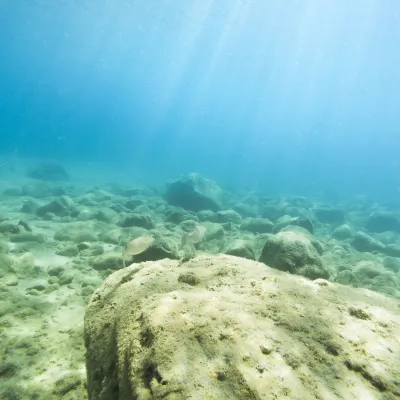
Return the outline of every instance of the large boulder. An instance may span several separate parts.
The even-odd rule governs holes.
[[[345,222],[345,215],[343,211],[339,209],[334,208],[327,206],[323,206],[319,207],[316,207],[312,208],[312,211],[316,217],[319,222],[323,223],[332,224],[337,224],[339,225]]]
[[[47,204],[40,207],[35,212],[37,216],[44,217],[49,214],[53,214],[57,216],[61,216],[78,215],[79,211],[75,204],[74,204],[72,199],[68,196],[63,195]]]
[[[311,279],[322,278],[329,279],[329,273],[325,267],[319,253],[322,252],[322,247],[316,239],[304,229],[298,227],[294,227],[290,230],[285,230],[280,232],[275,235],[268,238],[262,250],[259,260],[269,266],[284,271],[305,276]]]
[[[368,218],[366,224],[366,228],[371,232],[380,233],[378,232],[391,231],[400,232],[400,219],[396,213],[385,211],[378,211],[371,214]]]
[[[385,245],[364,232],[360,231],[358,231],[355,235],[351,244],[355,249],[361,252],[384,252],[386,247]]]
[[[48,162],[44,163],[41,163],[32,167],[28,169],[26,175],[27,177],[41,180],[46,181],[65,181],[69,179],[68,175],[64,167],[59,164],[55,162]]]
[[[93,295],[86,311],[84,332],[86,349],[87,385],[89,400],[129,400],[166,399],[170,400],[235,399],[333,399],[397,399],[400,395],[400,365],[398,361],[400,328],[400,312],[398,301],[376,293],[318,280],[311,282],[300,277],[283,273],[256,262],[229,256],[201,256],[186,262],[167,260],[132,265],[109,276]]]
[[[207,179],[196,173],[192,173],[187,176],[183,177],[168,184],[165,195],[165,199],[172,205],[196,212],[202,210],[206,210],[219,211],[223,208],[225,197],[224,193],[218,185],[212,181]]]

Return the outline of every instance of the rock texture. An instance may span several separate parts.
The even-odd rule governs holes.
[[[171,260],[134,264],[127,268],[114,272],[92,296],[85,317],[85,341],[87,352],[88,395],[90,400],[204,399],[398,399],[400,395],[400,365],[399,361],[400,313],[399,301],[364,289],[355,289],[321,280],[311,281],[270,268],[261,263],[225,255],[221,256],[199,256],[185,263]]]

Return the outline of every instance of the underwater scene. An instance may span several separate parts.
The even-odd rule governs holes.
[[[0,0],[0,400],[248,400],[400,400],[400,2],[393,0],[158,0]]]

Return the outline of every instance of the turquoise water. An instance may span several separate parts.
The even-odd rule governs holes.
[[[398,199],[399,171],[399,133],[398,106],[400,102],[399,52],[400,32],[400,4],[396,1],[224,1],[27,1],[18,0],[0,3],[0,119],[1,155],[6,159],[13,157],[51,158],[67,162],[105,162],[116,170],[139,171],[142,177],[160,181],[195,171],[201,173],[225,186],[268,193],[300,194],[325,193],[333,195],[366,194],[387,200]]]

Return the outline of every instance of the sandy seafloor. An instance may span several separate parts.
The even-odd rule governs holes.
[[[185,221],[203,223],[211,234],[201,243],[197,244],[193,255],[226,253],[257,260],[266,239],[283,216],[297,217],[303,211],[309,215],[315,227],[314,238],[323,246],[320,256],[330,280],[351,286],[375,290],[392,298],[400,298],[400,228],[396,232],[397,211],[375,203],[363,197],[337,202],[330,202],[317,196],[310,198],[287,196],[266,198],[253,193],[231,194],[228,211],[206,215],[188,211],[169,205],[163,198],[163,186],[159,187],[156,192],[139,182],[113,182],[112,173],[95,180],[90,179],[90,170],[87,174],[71,173],[77,177],[64,182],[46,182],[25,177],[21,167],[15,172],[4,169],[0,174],[0,399],[86,399],[85,347],[83,337],[83,319],[86,306],[93,292],[110,273],[122,267],[122,246],[131,239],[148,234],[165,239],[166,253],[177,259],[183,256],[179,249],[182,232],[186,229]],[[378,221],[389,223],[390,231],[370,223],[377,213],[387,216]],[[140,226],[121,223],[129,214],[135,214]],[[42,214],[36,210],[55,201],[59,207]],[[331,219],[312,212],[315,208],[332,210]],[[254,221],[262,217],[258,228],[264,232],[257,232]]]

